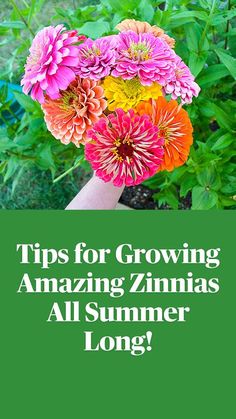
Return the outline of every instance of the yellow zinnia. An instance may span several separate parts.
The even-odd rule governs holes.
[[[120,78],[109,76],[104,79],[103,86],[107,100],[108,104],[108,108],[111,112],[118,108],[122,108],[125,112],[132,108],[134,109],[141,101],[147,101],[150,99],[156,99],[162,95],[161,87],[158,83],[154,83],[150,86],[143,86],[137,77],[130,80],[124,80]]]

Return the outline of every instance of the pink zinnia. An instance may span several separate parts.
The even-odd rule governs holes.
[[[162,163],[164,151],[163,146],[164,140],[158,136],[158,128],[151,121],[147,115],[138,116],[132,109],[126,113],[121,109],[117,109],[115,113],[110,115],[106,118],[101,118],[87,134],[94,141],[86,144],[85,149],[86,159],[90,162],[98,177],[102,179],[106,182],[112,181],[114,185],[119,187],[124,184],[128,186],[133,185],[137,185],[156,173]]]
[[[177,54],[175,57],[175,74],[173,80],[167,83],[164,89],[166,94],[171,94],[172,99],[176,99],[180,96],[182,104],[187,103],[191,103],[193,96],[198,96],[200,89],[199,85],[194,81],[194,77],[191,73],[189,68],[185,64]]]
[[[75,69],[79,62],[78,55],[79,46],[72,45],[86,38],[78,35],[76,30],[69,31],[65,31],[63,25],[59,25],[55,27],[51,26],[45,28],[38,32],[33,41],[25,68],[25,74],[20,84],[24,86],[23,91],[26,95],[31,91],[31,96],[34,100],[38,100],[40,103],[44,103],[44,92],[52,99],[56,99],[60,97],[60,90],[65,90],[75,78]]]
[[[118,35],[118,45],[117,50],[119,55],[116,64],[115,68],[112,72],[112,75],[116,77],[121,77],[124,79],[131,79],[138,76],[143,85],[150,85],[154,82],[158,82],[162,86],[166,84],[174,75],[174,52],[163,39],[156,37],[150,33],[137,33],[130,31],[126,32],[123,32]]]
[[[99,80],[104,77],[109,75],[115,63],[117,52],[116,54],[115,45],[115,36],[111,36],[98,39],[94,41],[91,39],[87,39],[83,44],[79,46],[79,62],[77,68],[77,73],[83,78],[89,78],[93,80]]]

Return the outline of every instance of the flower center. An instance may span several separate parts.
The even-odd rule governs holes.
[[[115,140],[114,143],[115,148],[114,146],[113,152],[116,156],[116,159],[120,162],[121,162],[125,159],[132,161],[130,160],[132,160],[133,152],[134,152],[132,140],[125,138],[124,140],[118,139]]]
[[[129,47],[128,52],[130,58],[135,59],[141,61],[145,61],[149,59],[150,57],[151,50],[149,45],[147,43],[143,42],[139,42],[137,43],[131,42]]]
[[[89,49],[83,51],[83,54],[85,58],[91,58],[95,56],[100,56],[101,54],[101,50],[95,45],[94,44],[91,48],[87,48]]]
[[[63,92],[62,97],[63,101],[62,105],[63,109],[73,108],[76,109],[81,108],[81,107],[78,96],[75,93],[70,90]]]
[[[165,146],[168,145],[171,140],[171,136],[168,128],[163,125],[162,125],[160,126],[159,127],[159,136],[163,138],[164,138],[165,144],[164,144]]]
[[[142,87],[142,86],[139,81],[138,78],[133,78],[133,79],[125,81],[125,92],[128,97],[130,97],[137,96]]]

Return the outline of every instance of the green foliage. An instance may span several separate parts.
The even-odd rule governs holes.
[[[158,207],[182,208],[182,202],[187,199],[194,209],[236,208],[236,144],[235,140],[236,126],[235,82],[236,74],[235,56],[236,52],[236,0],[227,1],[215,0],[172,0],[167,2],[150,0],[134,0],[68,1],[65,7],[63,2],[50,0],[20,1],[16,2],[12,0],[5,18],[0,25],[0,46],[2,53],[0,58],[3,62],[0,79],[18,83],[23,73],[23,66],[34,34],[45,25],[62,23],[69,28],[74,28],[92,38],[115,33],[114,26],[124,18],[133,18],[147,21],[163,28],[168,34],[176,39],[176,51],[190,67],[201,89],[200,97],[194,100],[192,105],[186,107],[194,128],[194,142],[188,162],[171,173],[161,172],[144,183],[153,190]],[[21,120],[14,113],[13,100],[8,100],[6,88],[2,88],[0,96],[0,118],[6,126],[0,130],[0,170],[6,182],[13,178],[13,189],[26,169],[30,166],[35,165],[42,170],[50,170],[53,178],[58,181],[66,174],[71,175],[80,164],[84,165],[83,148],[77,149],[73,146],[63,146],[53,138],[46,128],[39,105],[19,92],[14,92],[15,100],[24,108],[24,114]],[[5,117],[11,115],[11,120]]]
[[[233,99],[235,95],[235,78],[236,74],[235,43],[231,42],[235,37],[235,22],[236,10],[232,3],[219,1],[177,2],[173,1],[172,8],[158,13],[158,23],[163,25],[170,35],[174,36],[177,42],[176,51],[188,64],[202,90],[200,96],[186,109],[189,113],[194,129],[194,144],[187,164],[171,173],[165,172],[159,173],[144,183],[156,191],[154,198],[160,208],[165,204],[174,209],[180,208],[182,200],[191,195],[192,200],[192,209],[236,208],[236,144],[235,140],[236,126],[236,105]],[[168,19],[164,21],[168,13]]]
[[[40,105],[32,100],[30,97],[18,92],[14,92],[15,98],[25,111],[21,120],[16,119],[13,124],[5,118],[6,126],[0,129],[0,174],[4,174],[4,183],[14,177],[13,190],[26,169],[35,164],[40,170],[50,170],[53,178],[63,170],[71,172],[75,168],[84,163],[83,148],[78,149],[73,145],[64,146],[60,142],[55,140],[53,136],[47,130]],[[4,105],[4,110],[11,109],[12,102],[7,102],[8,106]]]

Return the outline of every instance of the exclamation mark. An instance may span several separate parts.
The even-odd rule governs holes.
[[[151,331],[147,331],[146,333],[146,337],[147,339],[148,345],[146,349],[147,351],[151,351],[152,350],[151,343],[152,337],[152,333]]]

